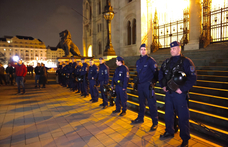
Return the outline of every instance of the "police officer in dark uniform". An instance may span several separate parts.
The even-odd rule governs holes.
[[[71,72],[72,74],[72,66],[71,68],[72,63],[71,62],[70,64],[68,60],[67,64],[64,69],[65,73],[66,83],[67,88],[70,88]]]
[[[74,92],[77,88],[76,80],[75,79],[76,77],[75,72],[77,65],[76,61],[75,63],[74,61],[72,58],[72,66],[71,64],[72,70],[70,82],[70,86],[72,91]]]
[[[124,59],[122,57],[118,56],[116,59],[116,63],[118,67],[117,67],[113,76],[112,83],[111,85],[113,90],[114,85],[116,85],[116,110],[113,111],[113,113],[119,113],[122,105],[122,112],[118,115],[122,116],[126,114],[127,106],[127,88],[129,77],[129,71],[128,67],[124,65]]]
[[[62,74],[61,78],[62,76],[62,86],[65,87],[66,87],[66,72],[67,66],[66,68],[67,63],[64,62],[62,66],[61,76]]]
[[[82,92],[81,96],[82,96],[86,97],[88,94],[88,85],[87,81],[88,71],[88,65],[85,61],[85,58],[81,58],[81,61],[83,65],[82,64],[81,75],[83,79],[82,84]]]
[[[188,58],[184,57],[181,53],[181,47],[179,42],[175,41],[170,44],[171,50],[170,48],[170,53],[172,57],[164,61],[159,72],[159,81],[160,85],[166,93],[165,102],[165,119],[166,129],[164,134],[160,135],[160,139],[166,138],[173,137],[175,132],[174,127],[174,109],[179,119],[180,135],[180,136],[183,141],[181,145],[183,147],[189,146],[188,145],[188,140],[190,139],[189,120],[188,97],[188,92],[193,85],[195,84],[196,80],[196,73],[194,63]]]
[[[138,90],[137,88],[139,98],[140,110],[138,114],[138,117],[134,120],[132,120],[132,124],[135,124],[144,122],[144,115],[145,111],[146,99],[147,99],[151,117],[153,125],[152,126],[150,130],[151,131],[153,131],[157,129],[158,125],[158,115],[157,111],[155,94],[153,88],[154,81],[152,80],[155,79],[158,75],[158,70],[156,61],[152,58],[147,55],[147,51],[146,44],[142,44],[140,47],[140,55],[141,53],[140,59],[137,60],[136,65],[138,81],[137,80],[138,86]]]
[[[89,65],[90,64],[88,76],[89,84],[90,91],[91,97],[92,99],[90,100],[94,103],[98,101],[98,90],[96,86],[96,82],[98,81],[96,81],[98,74],[98,68],[94,63],[93,59],[90,59]]]
[[[78,61],[77,66],[74,72],[75,72],[76,83],[77,87],[76,85],[78,91],[75,93],[79,93],[83,90],[81,90],[82,86],[82,81],[79,80],[81,76],[81,71],[82,65],[80,61]]]
[[[105,63],[104,59],[101,56],[99,59],[100,64],[99,66],[98,81],[100,85],[101,96],[103,100],[103,104],[100,104],[103,106],[103,110],[104,109],[108,107],[108,101],[107,96],[104,92],[103,89],[105,84],[106,86],[109,82],[109,68]]]

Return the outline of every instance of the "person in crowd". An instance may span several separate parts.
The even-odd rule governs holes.
[[[116,90],[116,103],[115,101],[116,106],[116,110],[113,111],[113,113],[119,113],[121,110],[121,105],[122,107],[122,112],[118,115],[123,116],[126,114],[127,106],[127,88],[129,77],[129,70],[127,66],[125,65],[124,64],[124,59],[122,57],[118,56],[116,59],[116,65],[119,67],[117,67],[113,76],[112,82],[111,86],[113,90],[114,85],[117,85],[115,86]]]
[[[156,104],[156,99],[155,94],[153,89],[154,79],[157,79],[158,75],[158,69],[156,61],[152,58],[147,55],[147,49],[146,44],[142,44],[139,51],[140,53],[140,58],[136,61],[137,77],[138,78],[137,80],[138,88],[137,88],[139,99],[140,109],[138,115],[138,117],[134,120],[132,120],[132,124],[143,123],[144,121],[145,108],[146,104],[146,100],[147,100],[150,112],[150,114],[152,121],[152,126],[150,130],[151,131],[153,131],[157,129],[158,125],[158,116]]]
[[[5,70],[1,62],[0,64],[0,84],[3,84],[2,79],[4,82],[6,86],[7,84],[6,79],[4,74]]]
[[[108,107],[108,101],[107,96],[104,92],[103,89],[105,84],[106,86],[109,82],[109,68],[105,63],[104,59],[101,56],[99,59],[100,66],[99,64],[98,82],[100,86],[101,96],[103,100],[103,103],[100,105],[103,106],[103,110],[104,109]]]
[[[40,75],[39,84],[44,86],[41,87],[43,88],[47,88],[45,87],[47,80],[47,73],[46,68],[44,63],[41,63]]]
[[[91,100],[93,103],[98,102],[98,90],[96,86],[97,84],[96,85],[98,73],[98,68],[94,63],[93,59],[90,59],[89,64],[90,64],[88,74],[89,85],[91,97],[92,98]]]
[[[12,85],[14,84],[14,74],[15,70],[11,65],[9,62],[7,69],[6,67],[6,73],[8,78],[6,79],[8,79],[8,83]]]
[[[27,70],[26,66],[22,63],[22,60],[19,60],[18,63],[14,64],[11,65],[14,67],[15,67],[16,78],[16,82],[18,87],[18,93],[16,94],[21,94],[20,92],[20,85],[22,85],[23,91],[22,95],[23,94],[25,94],[25,87],[24,83],[26,74],[27,74]]]
[[[37,63],[37,66],[35,68],[35,88],[37,88],[37,82],[40,78],[41,68],[40,63]],[[38,82],[39,87],[40,89],[40,82]]]
[[[82,64],[81,75],[83,80],[82,81],[82,92],[81,96],[82,96],[86,97],[88,94],[88,83],[87,79],[88,73],[88,65],[85,61],[85,58],[81,58],[81,61],[83,65]]]
[[[185,57],[181,54],[181,46],[179,42],[175,41],[170,44],[170,50],[171,58],[166,59],[163,63],[159,72],[159,82],[161,87],[165,93],[165,122],[166,128],[164,134],[160,134],[160,139],[164,139],[168,138],[173,137],[175,132],[174,125],[175,111],[178,116],[179,120],[180,136],[182,140],[182,142],[181,147],[187,147],[188,145],[188,141],[190,138],[189,120],[188,97],[188,92],[195,83],[196,81],[196,72],[194,64],[189,58]]]

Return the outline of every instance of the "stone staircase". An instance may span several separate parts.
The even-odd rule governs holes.
[[[204,135],[204,137],[228,143],[228,43],[223,43],[219,44],[213,44],[209,45],[206,49],[202,49],[194,51],[181,51],[185,56],[190,58],[194,63],[196,67],[197,73],[197,81],[190,91],[190,97],[189,104],[190,116],[191,132],[194,132],[198,134]],[[128,93],[128,107],[135,111],[139,110],[138,98],[138,94],[131,87],[130,83],[134,76],[136,76],[136,71],[135,64],[137,59],[139,59],[139,56],[135,56],[131,57],[125,57],[125,64],[129,67],[130,75],[130,80],[127,91]],[[160,87],[158,82],[155,87],[155,92],[157,101],[157,105],[159,116],[159,121],[164,121],[165,107],[165,94]],[[162,63],[165,59],[170,57],[169,49],[164,50],[160,50],[150,55],[155,59],[158,64],[159,70]],[[115,62],[116,59],[112,59],[107,62],[107,64],[110,68],[110,82],[116,67]],[[146,114],[149,115],[149,109],[147,106]]]

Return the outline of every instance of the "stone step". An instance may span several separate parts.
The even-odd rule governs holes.
[[[227,106],[223,106],[210,103],[198,101],[199,100],[194,100],[191,98],[195,96],[192,93],[190,96],[189,105],[190,103],[190,108],[196,108],[194,109],[206,112],[213,114],[214,114],[226,117],[228,114],[228,108]],[[162,102],[165,102],[165,93],[162,91],[157,90],[157,89],[155,86],[156,99]],[[137,97],[138,93],[134,91],[133,90],[132,88],[128,88],[128,93],[131,94],[136,95]]]
[[[191,100],[189,103],[192,103],[188,105],[190,106],[189,109],[191,118],[195,120],[199,120],[203,123],[206,123],[218,128],[220,128],[228,131],[228,125],[227,127],[228,119],[228,118],[223,116],[218,115],[195,109],[192,108],[191,105],[197,105],[199,106],[201,104],[195,104],[196,101]],[[138,96],[133,94],[128,93],[128,100],[134,102],[134,103],[138,103]],[[163,101],[157,100],[157,106],[158,110],[160,110],[164,111],[165,109],[165,102]],[[214,106],[212,106],[211,107],[215,107],[211,109],[219,109],[216,111],[220,111],[218,110],[220,109]],[[204,104],[204,107],[210,107],[210,106],[208,106]],[[227,109],[223,110],[223,111],[227,112]],[[161,118],[164,119],[164,116]],[[157,98],[157,93],[156,96]]]
[[[206,86],[214,88],[217,88],[228,89],[228,82],[224,82],[214,81],[201,80],[197,80],[196,85],[197,86]]]
[[[204,134],[210,136],[215,137],[215,138],[220,140],[227,141],[228,133],[227,129],[224,129],[219,126],[217,127],[214,126],[206,123],[202,123],[201,121],[195,119],[192,115],[194,116],[195,111],[191,109],[190,112],[191,113],[190,118],[190,127],[191,131],[195,130],[196,131]],[[132,110],[138,111],[139,109],[139,104],[134,102],[130,100],[128,100],[128,108]],[[165,114],[164,110],[158,110],[158,112],[159,120],[163,120],[164,122],[164,114]],[[146,115],[150,116],[149,113],[149,108],[150,107],[146,106]],[[200,112],[199,110],[198,112]]]

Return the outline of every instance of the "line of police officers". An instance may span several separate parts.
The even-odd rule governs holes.
[[[188,140],[190,139],[189,120],[188,97],[188,92],[195,83],[196,81],[196,73],[194,64],[189,58],[185,57],[181,54],[181,46],[179,42],[175,41],[170,44],[170,50],[171,58],[166,59],[159,70],[155,60],[147,55],[147,49],[145,44],[141,44],[139,51],[141,55],[140,56],[136,63],[137,75],[133,80],[134,84],[134,89],[138,91],[140,110],[136,119],[132,120],[132,124],[143,123],[145,111],[146,101],[149,107],[152,123],[151,131],[157,130],[158,124],[158,117],[154,87],[157,81],[158,80],[161,87],[165,93],[165,122],[166,126],[165,133],[160,135],[160,139],[164,139],[174,137],[174,135],[178,130],[176,123],[177,121],[176,116],[177,114],[179,120],[180,136],[182,140],[181,146],[184,147],[188,146]],[[71,87],[74,92],[77,89],[81,96],[87,97],[88,93],[88,81],[91,95],[91,101],[94,103],[98,101],[98,85],[100,85],[101,96],[104,102],[101,105],[104,109],[108,107],[108,102],[107,95],[109,80],[109,67],[104,62],[104,58],[99,58],[100,64],[98,68],[94,63],[93,59],[89,60],[89,65],[85,62],[85,58],[81,58],[81,62],[75,63],[66,62],[66,64],[59,64],[57,72],[59,79],[59,83],[63,86]],[[124,59],[119,56],[116,59],[116,63],[117,67],[114,73],[111,84],[111,90],[113,95],[115,89],[116,102],[115,100],[116,108],[112,113],[117,113],[121,116],[126,115],[127,105],[127,87],[129,80],[129,69],[124,63]],[[113,99],[110,99],[110,105],[113,106]]]

